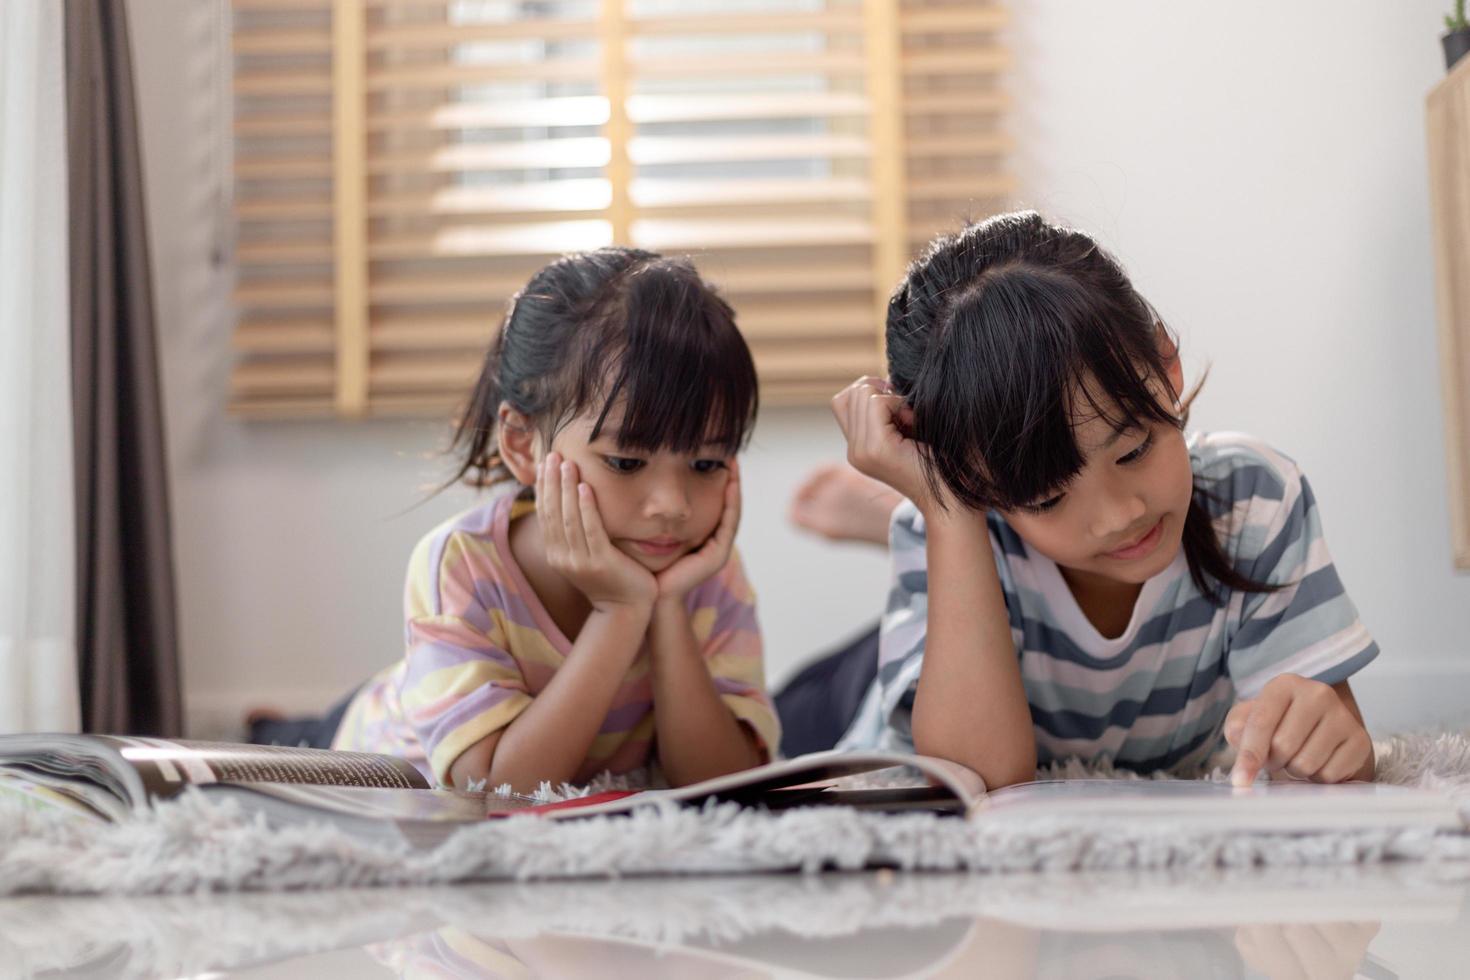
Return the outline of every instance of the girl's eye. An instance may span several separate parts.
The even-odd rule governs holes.
[[[691,465],[696,472],[702,474],[711,474],[727,468],[726,462],[718,459],[696,459]]]
[[[1153,442],[1153,438],[1152,433],[1149,433],[1143,442],[1134,450],[1117,461],[1121,464],[1128,464],[1136,462],[1145,457],[1151,449]]]
[[[1024,506],[1022,509],[1029,513],[1038,514],[1045,513],[1054,509],[1061,503],[1065,495],[1059,494],[1051,498],[1032,504]]]
[[[615,472],[627,474],[635,472],[644,465],[644,460],[630,457],[604,456],[603,460]]]

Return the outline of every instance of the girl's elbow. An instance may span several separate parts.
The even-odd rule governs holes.
[[[496,751],[502,733],[496,732],[473,744],[456,758],[451,764],[448,771],[450,785],[457,788],[465,788],[472,784],[484,781],[490,786],[494,786]]]
[[[984,781],[988,790],[995,790],[1011,785],[1032,781],[1036,778],[1037,756],[1034,737],[1028,730],[1024,735],[1013,743],[981,756],[982,765],[974,767]]]
[[[927,731],[923,726],[916,724],[913,730],[913,743],[917,754],[935,757],[958,763],[975,771],[983,780],[987,789],[998,789],[1004,786],[1030,781],[1035,778],[1036,754],[1034,739],[1029,732],[1012,745],[984,747],[956,739],[949,733]]]

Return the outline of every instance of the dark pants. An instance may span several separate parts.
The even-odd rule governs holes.
[[[802,669],[773,696],[782,726],[781,752],[788,757],[831,749],[851,725],[877,673],[879,628],[875,626],[834,651],[822,656]]]
[[[879,633],[876,625],[848,643],[801,669],[773,698],[783,729],[780,751],[788,757],[832,748],[851,724],[877,671]],[[249,724],[249,743],[329,748],[355,692],[351,692],[323,716],[278,720],[260,719]]]
[[[357,690],[354,690],[332,707],[325,716],[309,716],[286,719],[262,719],[250,721],[247,738],[250,744],[275,745],[328,749]]]

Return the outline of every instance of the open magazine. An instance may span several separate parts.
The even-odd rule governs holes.
[[[513,794],[434,789],[417,769],[402,759],[372,754],[283,747],[100,735],[0,735],[0,794],[102,820],[118,821],[193,786],[208,796],[227,796],[279,825],[326,820],[354,833],[432,845],[466,824],[522,814],[557,820],[628,812],[642,806],[728,801],[775,810],[813,806],[846,806],[883,811],[925,810],[954,813],[988,823],[1083,822],[1087,824],[1159,822],[1205,831],[1315,832],[1356,827],[1462,828],[1462,822],[1450,797],[1435,792],[1367,783],[1325,786],[1301,783],[1265,784],[1243,789],[1212,782],[1090,779],[1037,781],[987,792],[980,777],[964,766],[936,758],[876,752],[827,752],[811,754],[679,788],[598,794],[554,802]]]

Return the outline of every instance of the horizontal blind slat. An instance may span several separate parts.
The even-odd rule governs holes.
[[[367,45],[369,52],[380,52],[387,49],[416,50],[457,46],[482,41],[529,39],[562,40],[596,36],[599,24],[594,20],[551,18],[527,18],[486,23],[428,24],[384,24],[368,31]]]
[[[594,59],[569,59],[499,64],[470,64],[440,67],[432,66],[416,66],[411,68],[369,69],[366,85],[370,93],[380,94],[390,90],[407,92],[424,89],[437,89],[453,86],[506,80],[552,82],[593,81],[598,75],[598,64]]]
[[[805,32],[856,33],[862,30],[861,14],[856,6],[810,11],[790,11],[766,10],[712,14],[667,15],[634,17],[628,20],[629,32],[636,35],[655,36],[679,35],[766,34]]]

